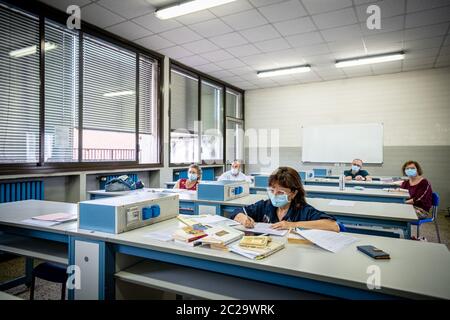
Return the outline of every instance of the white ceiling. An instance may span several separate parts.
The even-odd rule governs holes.
[[[155,9],[178,1],[167,0],[43,0],[41,1],[65,11],[68,5],[77,4],[81,6],[82,19],[143,46],[166,55],[185,64],[243,89],[252,89],[330,80],[439,67],[450,66],[450,0],[240,0],[214,8],[168,20],[158,20],[153,13]],[[366,66],[338,69],[334,65],[334,60],[395,51],[406,50],[405,60]],[[302,74],[260,79],[256,76],[257,71],[302,64],[311,64],[312,72]],[[369,4],[377,4],[381,10],[381,30],[369,30],[366,26],[366,9]]]

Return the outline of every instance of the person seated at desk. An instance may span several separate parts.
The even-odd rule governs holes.
[[[301,182],[298,172],[292,168],[288,167],[280,167],[270,175],[269,180],[268,194],[270,199],[260,201],[243,209],[237,208],[230,217],[248,228],[252,228],[255,222],[259,222],[272,223],[272,228],[277,229],[289,229],[299,227],[313,229],[319,229],[339,232],[339,227],[334,217],[318,210],[306,203],[305,195],[305,191]]]
[[[372,179],[367,171],[362,169],[363,161],[360,159],[354,159],[352,162],[352,166],[350,170],[348,170],[344,171],[345,179],[348,180],[368,181],[371,181]]]
[[[414,207],[416,212],[419,219],[427,218],[429,213],[432,206],[432,190],[431,185],[427,179],[422,176],[423,172],[421,167],[419,163],[413,160],[409,160],[403,164],[402,169],[404,173],[409,179],[402,182],[401,187],[394,190],[398,191],[409,192],[410,198],[405,202],[408,204],[412,204]]]
[[[182,178],[177,181],[173,188],[174,189],[181,189],[192,190],[196,191],[197,190],[197,186],[199,182],[201,179],[202,172],[201,168],[197,165],[192,163],[189,167],[188,172],[188,178]]]
[[[240,162],[238,160],[234,160],[231,166],[231,170],[224,172],[218,179],[218,181],[226,180],[239,181],[246,181],[250,183],[252,182],[252,178],[248,176],[241,172],[240,168],[241,166]]]

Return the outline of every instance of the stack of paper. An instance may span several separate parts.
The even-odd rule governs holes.
[[[355,242],[359,239],[350,236],[335,232],[331,231],[317,230],[309,229],[311,230],[304,230],[297,228],[296,231],[299,235],[315,244],[316,245],[324,249],[335,253],[341,250]]]
[[[278,230],[271,228],[272,224],[268,223],[255,223],[254,228],[246,228],[242,226],[241,225],[236,227],[237,229],[249,232],[272,235],[283,236],[289,231],[287,230]]]
[[[230,226],[239,225],[239,223],[238,222],[219,215],[181,215],[181,214],[178,216],[180,220],[181,221],[190,225],[193,225],[197,223],[206,224],[219,225]]]
[[[38,226],[44,227],[48,227],[56,225],[62,223],[77,220],[77,215],[75,212],[74,214],[68,213],[52,213],[54,214],[49,214],[32,217],[31,219],[28,219],[21,221],[28,224],[32,224]]]
[[[266,248],[262,249],[252,248],[244,248],[240,246],[237,243],[231,246],[230,247],[230,251],[234,252],[241,255],[251,259],[255,259],[258,260],[266,257],[284,248],[284,243],[279,242],[275,241],[271,241]]]

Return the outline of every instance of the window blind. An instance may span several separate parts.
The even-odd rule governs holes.
[[[155,94],[155,86],[156,62],[152,59],[145,56],[140,55],[139,60],[139,133],[144,134],[153,134],[153,124],[154,112],[156,107]]]
[[[83,39],[83,62],[84,66],[83,75],[83,128],[95,130],[100,130],[132,133],[136,132],[136,54],[120,48],[96,38],[85,35]]]
[[[45,42],[54,48],[45,52],[45,58],[45,161],[52,162],[63,162],[78,161],[77,150],[78,146],[76,137],[78,124],[78,34],[61,26],[46,20],[45,29]]]
[[[39,161],[39,117],[40,113],[39,102],[39,22],[37,17],[8,9],[0,5],[0,128],[0,163],[35,163]]]

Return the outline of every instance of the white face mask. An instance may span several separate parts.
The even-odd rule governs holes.
[[[233,168],[232,167],[231,172],[233,175],[238,175],[239,173],[239,169],[235,168]]]

